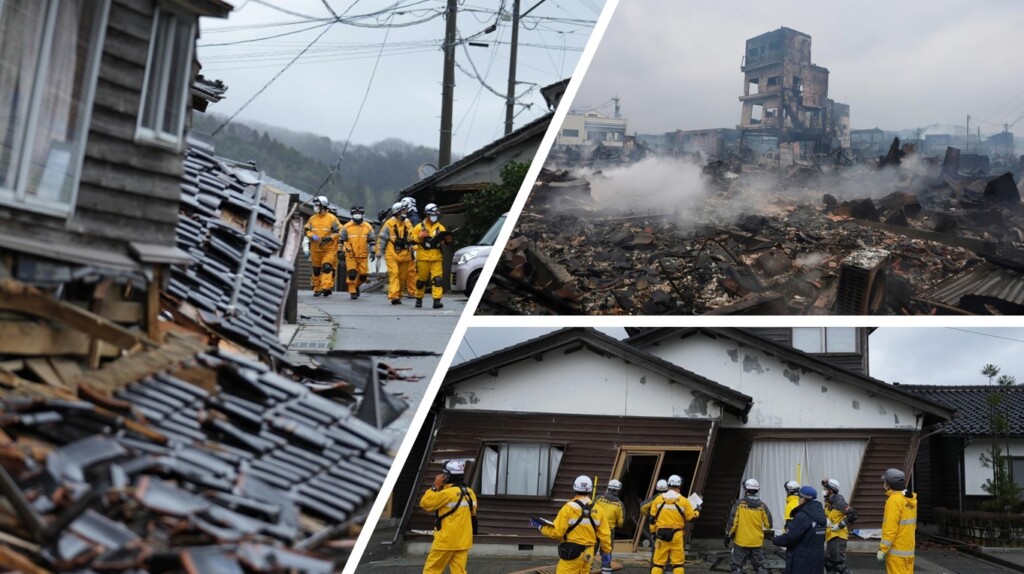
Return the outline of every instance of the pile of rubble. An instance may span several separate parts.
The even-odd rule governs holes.
[[[684,212],[638,213],[600,207],[591,195],[590,182],[567,171],[542,172],[481,304],[480,313],[511,314],[841,314],[1024,313],[1024,264],[1024,231],[1024,206],[1011,173],[993,177],[966,177],[925,163],[881,170],[859,166],[826,170],[810,164],[770,173],[750,165],[737,174],[718,161],[703,168],[704,190],[702,198]],[[884,193],[855,195],[849,190],[883,189]]]
[[[384,380],[403,378],[403,371],[367,356],[347,355],[294,364],[277,335],[293,272],[290,262],[298,248],[298,224],[284,217],[297,199],[265,192],[254,170],[238,169],[202,150],[192,150],[186,159],[176,243],[186,254],[178,265],[152,267],[152,276],[110,269],[53,266],[28,254],[10,254],[0,261],[0,328],[8,335],[0,339],[0,544],[0,570],[38,573],[59,571],[204,572],[334,572],[342,565],[392,462],[393,439],[379,430],[407,406],[381,389]]]

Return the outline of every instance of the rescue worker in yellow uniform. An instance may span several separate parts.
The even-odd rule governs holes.
[[[418,260],[418,250],[415,244],[412,250],[412,259],[405,286],[406,292],[406,296],[414,298],[416,293],[416,285],[418,274],[416,263]],[[415,198],[411,196],[401,198],[401,202],[407,211],[407,218],[415,228],[421,221],[419,216]]]
[[[641,528],[641,538],[649,541],[653,550],[654,545],[653,541],[654,539],[648,527],[649,515],[649,510],[654,500],[662,493],[666,492],[668,488],[666,479],[659,479],[656,484],[655,490],[655,494],[641,503],[640,510],[640,517],[637,522],[639,528]]]
[[[685,550],[684,545],[685,525],[699,517],[699,509],[694,509],[689,500],[681,494],[682,480],[679,475],[671,475],[667,481],[668,490],[653,501],[649,512],[651,533],[656,537],[652,562],[651,574],[662,574],[671,562],[673,574],[684,574]]]
[[[368,260],[375,260],[376,256],[374,249],[376,239],[373,227],[370,223],[363,220],[364,210],[363,206],[354,206],[350,209],[351,220],[342,226],[340,237],[345,258],[347,287],[351,299],[357,299],[360,295],[360,286],[368,279]]]
[[[877,560],[885,562],[887,574],[912,574],[914,567],[915,539],[918,501],[914,492],[907,493],[905,475],[903,471],[891,467],[882,476],[887,498],[885,503],[880,548],[877,554]]]
[[[608,523],[611,538],[614,542],[615,531],[622,528],[624,521],[624,507],[620,497],[622,487],[622,483],[617,480],[613,479],[608,482],[605,494],[597,496],[595,506],[601,510],[601,514],[605,517]],[[600,574],[607,574],[611,573],[610,559],[607,569],[603,566]]]
[[[741,573],[747,561],[751,562],[757,574],[767,574],[766,562],[763,547],[765,530],[771,530],[773,526],[772,517],[769,508],[759,499],[759,484],[756,479],[750,478],[744,482],[744,496],[734,503],[726,523],[725,546],[728,547],[730,542],[735,542],[731,554],[731,573],[736,574]]]
[[[378,242],[375,252],[379,258],[383,252],[388,274],[388,297],[393,305],[402,304],[402,289],[412,261],[411,250],[414,242],[413,227],[406,217],[406,210],[400,202],[392,205],[392,215],[382,224]]]
[[[784,487],[786,494],[784,513],[784,530],[788,530],[792,517],[793,512],[800,504],[799,490],[801,485],[796,480],[790,480],[785,483]],[[784,557],[786,566],[784,571],[790,573],[793,554],[792,550],[787,546]]]
[[[439,223],[440,211],[436,204],[430,203],[425,208],[424,212],[427,218],[413,228],[413,235],[417,244],[416,255],[417,280],[415,286],[416,308],[421,307],[426,288],[430,286],[434,309],[443,308],[442,298],[443,294],[443,254],[441,246],[452,241],[452,237],[443,224]]]
[[[849,533],[848,526],[856,520],[858,515],[856,510],[848,504],[844,497],[839,493],[840,487],[839,483],[836,479],[826,478],[821,481],[825,503],[824,508],[827,520],[825,570],[827,574],[852,574],[846,563],[846,550]]]
[[[596,553],[600,552],[604,558],[603,563],[607,563],[610,568],[612,545],[609,524],[599,508],[596,508],[590,497],[593,486],[592,480],[588,476],[582,475],[576,478],[573,484],[575,496],[562,507],[553,524],[546,524],[536,518],[530,518],[530,526],[538,528],[543,535],[560,542],[558,548],[559,561],[556,570],[556,574],[590,574],[591,564]]]
[[[329,202],[325,196],[317,196],[313,201],[314,214],[310,217],[305,226],[305,235],[310,241],[310,254],[314,277],[313,291],[315,297],[331,295],[335,282],[335,274],[338,264],[338,239],[341,227],[339,220],[329,210]]]
[[[465,574],[469,550],[472,546],[475,532],[475,519],[477,512],[477,501],[475,493],[465,484],[465,463],[461,460],[451,460],[444,463],[443,472],[435,477],[433,486],[425,492],[420,502],[421,509],[435,513],[434,537],[423,570],[423,574],[441,574],[447,567],[452,574]]]

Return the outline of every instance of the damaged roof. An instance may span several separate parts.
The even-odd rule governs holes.
[[[954,410],[943,404],[926,398],[904,392],[904,387],[891,385],[881,380],[844,369],[814,355],[786,345],[781,344],[739,328],[655,328],[625,339],[624,344],[642,347],[670,338],[686,338],[698,333],[717,339],[726,338],[757,349],[786,361],[792,361],[803,367],[835,380],[841,381],[877,394],[912,406],[924,412],[946,420],[952,418]]]
[[[717,400],[729,411],[742,415],[748,413],[754,401],[751,397],[650,354],[591,328],[574,327],[562,329],[479,357],[450,368],[442,384],[447,387],[481,374],[491,372],[550,350],[569,345],[579,344],[605,356],[619,357],[664,376],[673,381],[687,384]]]
[[[951,410],[955,410],[956,414],[943,431],[946,435],[973,436],[991,436],[990,418],[992,410],[987,401],[992,393],[999,393],[1003,396],[1000,409],[1007,419],[1009,436],[1024,436],[1024,386],[976,385],[953,386],[943,385],[918,385],[899,385],[900,391],[944,405]]]

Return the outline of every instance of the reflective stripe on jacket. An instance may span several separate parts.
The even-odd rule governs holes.
[[[583,510],[577,502],[586,505],[592,503],[588,496],[576,496],[573,500],[566,503],[560,510],[552,526],[544,525],[540,530],[542,534],[557,541],[562,542],[570,525],[579,523],[569,533],[565,541],[583,545],[592,549],[599,542],[601,551],[605,553],[611,553],[611,540],[608,522],[601,513],[601,509],[594,507],[591,511],[592,525],[590,520],[583,516]]]
[[[431,548],[438,550],[465,550],[471,548],[473,543],[472,524],[471,516],[476,515],[477,505],[476,495],[471,488],[466,487],[468,498],[472,498],[472,508],[466,496],[459,502],[461,492],[460,487],[450,484],[437,491],[429,489],[425,492],[420,502],[420,506],[423,510],[433,513],[438,512],[443,515],[455,508],[455,512],[443,519],[441,529],[434,532],[434,540]]]
[[[880,550],[892,556],[909,557],[914,556],[917,515],[917,503],[916,494],[912,493],[908,496],[901,491],[888,490],[884,513],[880,546]]]

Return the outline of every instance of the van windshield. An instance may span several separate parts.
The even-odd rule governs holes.
[[[490,246],[494,245],[496,239],[504,223],[507,214],[502,214],[481,238],[476,245],[486,246]]]

